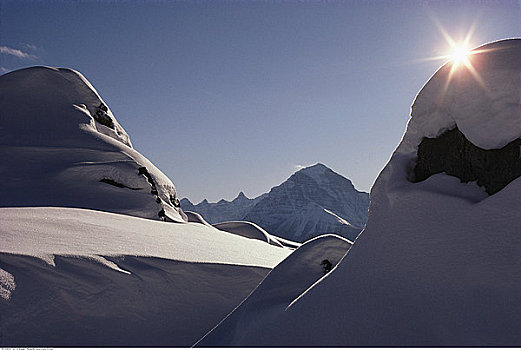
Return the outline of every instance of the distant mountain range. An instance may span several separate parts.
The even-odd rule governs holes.
[[[287,180],[278,186],[272,188],[269,192],[252,199],[247,198],[242,191],[233,201],[220,200],[216,203],[209,203],[206,199],[195,206],[187,197],[181,200],[182,210],[198,212],[211,224],[225,221],[240,220],[252,221],[274,235],[295,241],[302,242],[319,235],[329,233],[334,233],[345,237],[353,241],[366,224],[369,204],[369,194],[355,189],[351,181],[322,164],[318,164],[299,170]]]

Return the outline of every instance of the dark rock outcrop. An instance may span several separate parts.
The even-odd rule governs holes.
[[[140,190],[143,188],[136,188],[127,186],[112,179],[104,178],[100,179],[102,180],[98,180],[101,182],[106,183],[113,186],[121,188],[125,188],[133,190]]]
[[[418,147],[418,156],[414,172],[415,177],[414,182],[420,182],[435,174],[444,172],[449,175],[458,177],[463,182],[477,181],[478,186],[484,186],[487,193],[491,195],[499,191],[513,180],[521,175],[521,164],[520,153],[521,139],[516,139],[500,149],[487,150],[476,146],[466,139],[464,134],[456,128],[444,133],[436,138],[424,138]]]

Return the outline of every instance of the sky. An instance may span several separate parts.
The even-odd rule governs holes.
[[[448,58],[433,59],[452,51],[442,31],[459,43],[471,32],[470,47],[505,38],[521,37],[521,0],[498,1],[282,1],[201,1],[44,1],[0,0],[0,73],[31,66],[42,65],[72,68],[81,72],[94,86],[130,136],[134,147],[172,179],[179,195],[197,203],[205,198],[210,201],[231,200],[241,191],[251,198],[267,192],[302,167],[320,162],[352,180],[358,190],[368,191],[401,139],[409,117],[410,107],[416,95],[429,78]]]

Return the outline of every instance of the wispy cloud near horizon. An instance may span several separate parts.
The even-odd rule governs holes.
[[[32,44],[29,44],[27,43],[23,45],[27,48],[27,49],[35,51],[39,49],[38,48],[36,45]]]
[[[12,48],[5,46],[0,46],[0,54],[5,54],[14,56],[18,58],[25,59],[36,59],[37,57],[36,55],[30,54],[17,49]]]

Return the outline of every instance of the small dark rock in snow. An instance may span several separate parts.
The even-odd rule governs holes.
[[[330,261],[326,259],[324,259],[321,263],[322,268],[323,266],[323,273],[326,274],[331,271],[332,267],[332,265]]]

